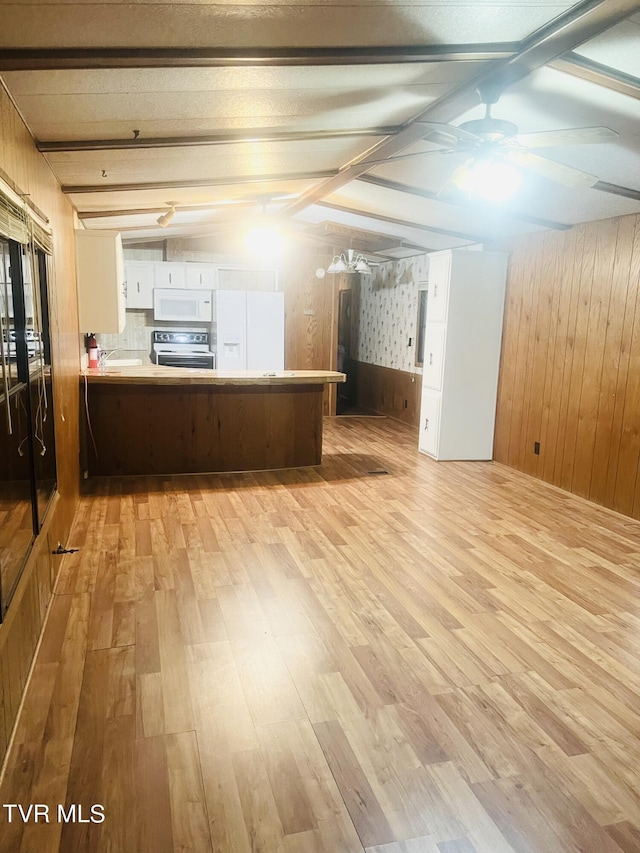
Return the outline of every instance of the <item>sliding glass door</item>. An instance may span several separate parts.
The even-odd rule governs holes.
[[[35,536],[41,527],[56,481],[50,353],[48,334],[46,257],[36,246],[0,237],[0,599],[0,617],[5,615]]]

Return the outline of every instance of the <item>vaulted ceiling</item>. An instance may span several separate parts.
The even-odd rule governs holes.
[[[21,0],[1,3],[0,70],[3,82],[86,227],[119,230],[130,241],[213,235],[222,240],[257,213],[270,214],[300,233],[396,257],[640,211],[640,3],[627,0],[589,0],[575,4],[546,0],[488,0],[466,3],[461,0],[273,0],[269,2],[99,2]],[[454,137],[433,131],[442,123],[458,124],[485,115],[479,93],[499,96],[491,115],[516,123],[521,134],[568,128],[603,126],[616,131],[618,138],[582,146],[563,138],[537,154],[596,176],[594,186],[570,186],[525,167],[521,188],[508,203],[482,203],[452,187],[451,175],[471,155]],[[177,211],[166,229],[156,222],[172,203]]]

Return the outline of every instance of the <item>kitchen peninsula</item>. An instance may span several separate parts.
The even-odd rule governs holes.
[[[344,374],[331,371],[224,371],[143,365],[116,369],[90,369],[81,373],[88,416],[85,468],[90,476],[193,473],[262,470],[318,465],[321,461],[322,442],[323,393],[326,384],[346,381]]]

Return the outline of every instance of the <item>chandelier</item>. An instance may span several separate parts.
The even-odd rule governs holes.
[[[356,273],[371,274],[372,270],[363,254],[357,253],[352,249],[348,249],[346,255],[344,253],[334,256],[330,264],[325,271],[328,273],[348,273],[346,274]]]

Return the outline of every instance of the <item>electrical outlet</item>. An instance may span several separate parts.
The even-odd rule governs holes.
[[[535,441],[534,444],[534,453],[535,455],[539,455],[540,453],[540,443],[539,441]]]

